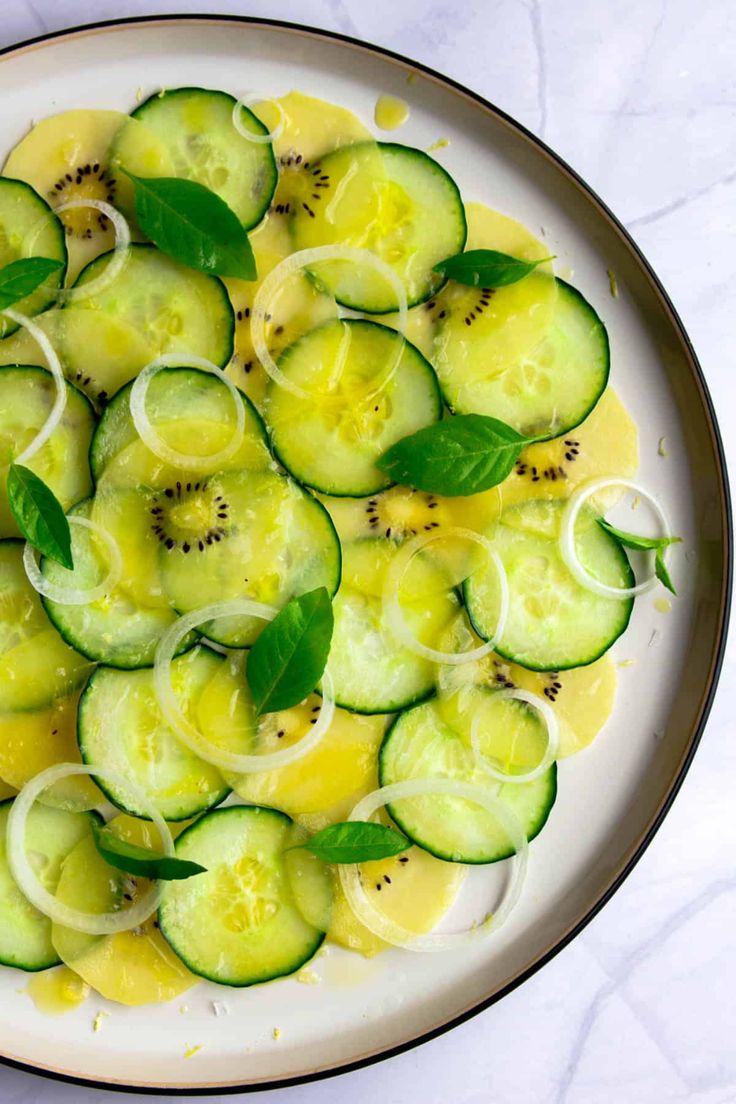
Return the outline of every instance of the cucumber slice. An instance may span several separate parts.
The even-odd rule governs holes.
[[[188,990],[197,980],[186,968],[160,934],[156,920],[153,916],[138,928],[108,936],[91,936],[53,923],[51,930],[53,945],[60,959],[98,993],[107,999],[129,1006],[137,1006],[168,1001]],[[92,838],[86,835],[66,857],[56,891],[57,898],[63,903],[92,914],[108,912],[120,906],[126,893],[133,899],[151,884],[145,880],[134,878],[108,865],[98,851]],[[129,842],[155,850],[161,845],[157,833],[148,823],[126,816],[116,816],[108,825],[115,834]]]
[[[88,675],[90,666],[86,659],[67,645],[46,617],[38,595],[27,579],[22,560],[24,542],[17,540],[2,540],[0,544],[0,713],[22,712],[43,709],[59,698],[67,697]]]
[[[200,759],[178,740],[161,715],[155,693],[152,670],[124,671],[99,666],[88,683],[80,701],[78,728],[79,747],[84,762],[91,764],[103,762],[142,789],[167,821],[180,821],[194,816],[222,802],[231,790],[216,768]],[[207,698],[207,715],[228,716],[229,727],[251,732],[251,713],[243,702],[238,679],[222,677],[222,669],[229,666],[224,658],[203,647],[197,647],[172,663],[172,681],[184,709],[206,733],[208,726],[199,716],[203,698]],[[103,780],[99,786],[115,805],[134,816],[146,819],[146,811],[130,805],[130,795]],[[228,713],[228,707],[234,703],[236,711]]]
[[[104,339],[109,318],[135,332],[154,357],[167,353],[188,353],[204,357],[224,368],[232,356],[234,318],[225,287],[219,278],[185,267],[148,244],[132,244],[123,271],[102,291],[76,305],[73,301],[63,311],[72,315],[83,310],[86,323],[90,312],[103,315],[101,337],[88,348],[76,349],[76,369],[110,395],[133,374],[120,381],[118,354],[114,342],[108,353]],[[82,270],[73,286],[78,287],[103,274],[112,254],[108,252],[98,257]]]
[[[29,903],[16,884],[9,867],[6,845],[8,818],[12,804],[12,800],[0,804],[0,964],[28,971],[38,971],[56,965],[60,960],[51,942],[51,921]],[[58,883],[64,860],[81,839],[90,834],[93,814],[64,811],[37,804],[29,812],[26,834],[26,847],[33,857],[37,875],[49,892],[54,892]]]
[[[57,353],[66,378],[86,396],[97,410],[103,408],[109,397],[141,371],[156,355],[154,349],[129,325],[94,309],[83,309],[81,304],[73,309],[49,309],[35,319],[36,324],[48,338]],[[37,343],[25,329],[20,329],[12,336],[0,341],[0,364],[14,365],[32,363],[40,357]]]
[[[448,406],[456,412],[494,415],[530,438],[547,439],[561,435],[581,423],[595,406],[607,384],[610,366],[610,350],[606,329],[595,310],[575,288],[561,280],[557,281],[558,292],[549,325],[540,342],[516,361],[493,363],[500,324],[507,319],[512,288],[472,292],[484,301],[468,309],[468,292],[453,309],[445,309],[445,317],[439,322],[432,359]],[[515,293],[515,299],[532,290],[523,280]],[[496,309],[496,294],[508,290],[502,309]],[[551,278],[538,273],[534,285]]]
[[[443,704],[436,698],[401,714],[387,733],[379,758],[379,778],[382,786],[414,777],[446,777],[488,786],[489,778],[476,763],[468,735],[451,726],[443,712]],[[488,813],[466,800],[445,795],[432,795],[426,797],[403,799],[388,806],[389,814],[410,839],[434,855],[447,861],[477,864],[497,862],[513,854],[507,835]],[[484,722],[480,735],[482,753],[506,763],[519,735],[525,748],[545,740],[543,727],[529,708],[516,701],[500,700],[491,692],[478,688],[478,694],[485,697]],[[540,832],[546,822],[556,797],[556,767],[555,763],[543,775],[528,783],[502,783],[498,790],[499,796],[508,803],[525,828],[530,841]]]
[[[121,186],[126,178],[118,178],[112,170],[108,155],[111,142],[122,124],[130,120],[125,114],[113,111],[95,110],[73,110],[45,118],[36,124],[12,150],[3,168],[3,175],[26,181],[55,208],[74,199],[93,199],[117,205]],[[114,245],[114,233],[108,221],[94,208],[79,208],[62,212],[60,217],[64,227],[69,253],[69,279],[73,280],[82,267],[94,257]]]
[[[247,596],[280,607],[294,596],[324,585],[332,595],[340,583],[340,544],[326,509],[294,482],[271,471],[253,472],[242,471],[212,475],[197,489],[176,491],[169,488],[155,498],[153,525],[158,530],[160,571],[164,594],[177,611],[184,613],[217,601]],[[199,627],[207,638],[232,647],[248,647],[262,629],[262,622],[246,617],[224,619]]]
[[[363,539],[346,544],[343,549],[343,572],[341,586],[333,604],[335,623],[328,666],[333,680],[337,703],[346,709],[365,714],[393,713],[416,702],[433,692],[435,680],[435,665],[411,651],[398,641],[383,619],[383,592],[387,570],[399,546],[388,540]],[[428,559],[416,557],[406,575],[400,598],[406,622],[419,641],[433,647],[457,612],[458,599],[444,572]]]
[[[235,129],[232,119],[235,98],[225,92],[191,87],[183,87],[154,94],[132,112],[132,117],[144,123],[148,132],[143,139],[137,130],[121,129],[113,150],[113,161],[134,174],[142,176],[178,176],[200,183],[220,196],[237,215],[246,230],[255,227],[266,212],[276,187],[278,176],[271,143],[250,142]],[[267,129],[253,113],[243,107],[241,114],[242,125],[257,135],[267,134]]]
[[[324,939],[324,933],[305,920],[299,908],[283,851],[304,838],[288,816],[280,812],[256,806],[236,806],[210,812],[182,833],[176,841],[176,856],[202,864],[208,872],[186,881],[166,883],[158,916],[162,934],[192,972],[216,982],[232,986],[247,986],[293,973],[314,955]]]
[[[21,535],[9,507],[6,488],[7,466],[11,459],[21,454],[47,420],[56,398],[56,388],[50,373],[39,367],[19,365],[0,367],[0,537]],[[66,510],[90,494],[92,486],[87,456],[95,423],[93,410],[84,395],[68,384],[66,403],[59,425],[44,446],[26,464],[49,486]]]
[[[197,369],[182,367],[161,370],[150,382],[145,407],[155,430],[169,446],[185,453],[197,456],[212,454],[226,447],[232,436],[235,423],[233,397],[224,384],[213,375]],[[105,476],[106,486],[146,486],[160,488],[175,484],[182,474],[156,457],[140,439],[130,413],[131,383],[118,393],[106,408],[98,426],[90,450],[90,464],[96,482]],[[242,444],[231,458],[220,466],[225,470],[238,469],[264,470],[271,462],[263,424],[260,417],[244,394],[241,398],[245,411],[245,426]]]
[[[43,257],[60,262],[60,268],[49,276],[39,288],[13,305],[14,309],[26,315],[36,315],[48,308],[54,301],[57,289],[63,285],[67,264],[67,252],[63,225],[46,202],[24,181],[0,177],[0,268],[21,258]],[[0,319],[0,337],[4,338],[18,329],[18,324],[1,314]]]
[[[314,399],[298,398],[274,382],[268,385],[266,411],[275,449],[285,467],[304,483],[327,494],[357,496],[372,494],[390,485],[391,479],[376,467],[376,461],[397,440],[441,419],[442,405],[436,379],[429,363],[413,345],[403,340],[389,328],[363,320],[337,320],[323,324],[292,345],[280,358],[279,368],[289,380],[307,392],[315,392]]]
[[[429,298],[444,283],[432,266],[464,249],[467,231],[465,215],[459,192],[449,173],[423,151],[397,144],[365,142],[335,150],[313,163],[307,191],[293,207],[292,234],[296,250],[327,244],[343,244],[371,250],[392,267],[405,287],[409,307]],[[370,313],[384,313],[398,309],[394,291],[375,272],[345,262],[327,262],[314,267],[320,283],[327,287],[342,305]]]
[[[587,665],[602,656],[626,629],[633,609],[633,598],[602,598],[576,582],[561,558],[558,541],[564,500],[525,500],[503,511],[493,532],[494,545],[506,570],[510,600],[508,618],[496,651],[503,657],[531,670],[556,671]],[[635,580],[625,552],[618,543],[597,524],[597,516],[590,508],[581,513],[576,531],[577,549],[582,563],[593,576],[613,587],[631,587]],[[496,575],[482,570],[474,572],[464,583],[465,602],[474,628],[483,639],[490,639],[498,622],[499,589]]]
[[[84,656],[113,667],[131,669],[152,665],[159,638],[177,618],[163,594],[158,564],[158,539],[151,529],[153,494],[144,490],[102,490],[70,511],[70,515],[91,518],[109,532],[119,546],[123,562],[122,578],[109,594],[95,602],[85,605],[63,605],[46,598],[42,600],[49,618],[63,638]],[[82,587],[93,586],[106,574],[107,566],[97,541],[90,530],[72,527],[75,585]],[[69,572],[54,561],[42,558],[41,571],[52,584],[68,586]],[[191,646],[194,638],[188,637],[183,643],[181,652]]]
[[[241,775],[227,774],[226,779],[246,802],[279,808],[295,818],[320,813],[362,791],[368,792],[377,786],[376,771],[377,753],[385,731],[387,717],[381,716],[364,716],[337,709],[329,729],[317,746],[297,761],[280,768]],[[305,736],[320,707],[320,699],[314,694],[306,702],[287,710],[265,715],[261,720],[251,754],[268,753],[290,746]]]

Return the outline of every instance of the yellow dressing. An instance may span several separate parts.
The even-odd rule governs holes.
[[[32,999],[37,1009],[42,1013],[56,1016],[65,1014],[80,1006],[86,999],[90,991],[90,986],[79,976],[65,965],[34,975],[23,991]]]
[[[672,606],[671,600],[665,597],[661,597],[655,600],[654,605],[655,608],[659,613],[664,614],[671,612]]]
[[[386,94],[382,94],[377,98],[374,110],[374,120],[377,126],[381,129],[389,131],[397,129],[403,125],[408,120],[410,112],[409,105],[401,98]]]

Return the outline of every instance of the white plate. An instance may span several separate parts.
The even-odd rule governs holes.
[[[19,972],[0,969],[0,1050],[8,1061],[57,1076],[153,1091],[222,1091],[309,1079],[410,1046],[483,1007],[537,968],[591,917],[644,848],[683,776],[708,711],[722,648],[730,562],[729,514],[722,455],[705,386],[685,335],[656,279],[617,223],[571,171],[512,121],[449,81],[392,55],[332,35],[254,21],[205,17],[137,21],[67,32],[9,50],[0,61],[0,150],[7,151],[37,118],[74,107],[131,110],[138,94],[185,84],[278,95],[294,88],[343,104],[370,122],[377,94],[392,92],[410,101],[411,115],[398,140],[424,148],[443,137],[451,144],[436,155],[454,176],[465,198],[485,201],[543,233],[560,270],[591,300],[608,325],[613,351],[612,381],[639,424],[641,441],[640,479],[667,503],[674,531],[685,538],[673,569],[681,593],[667,617],[655,611],[652,594],[637,600],[632,625],[614,654],[635,664],[622,669],[614,716],[591,749],[560,766],[558,800],[546,830],[532,846],[529,877],[521,904],[500,934],[470,951],[436,955],[391,952],[369,962],[333,947],[313,964],[322,984],[309,986],[291,978],[240,992],[203,984],[173,1004],[129,1010],[94,999],[62,1018],[50,1019],[34,1009]],[[455,922],[489,902],[495,873],[479,868],[469,877]],[[92,1018],[102,1008],[110,1013],[99,1033],[92,1033]],[[619,299],[610,296],[607,269],[617,272]],[[211,1001],[224,1002],[229,1014],[215,1016]],[[661,437],[667,437],[667,458],[657,454]],[[189,1060],[185,1048],[202,1046]]]

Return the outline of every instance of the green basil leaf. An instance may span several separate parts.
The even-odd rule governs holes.
[[[301,846],[322,860],[336,864],[357,863],[385,858],[398,854],[411,847],[411,841],[396,830],[378,823],[355,821],[332,824],[322,830]]]
[[[334,621],[332,606],[327,590],[322,587],[291,600],[263,630],[248,654],[246,675],[258,715],[288,708],[304,700],[314,689],[324,672],[330,648]]]
[[[194,862],[164,855],[136,845],[121,839],[113,833],[110,828],[93,823],[93,835],[95,844],[99,853],[110,865],[129,874],[155,880],[183,880],[204,872],[206,868]]]
[[[491,289],[509,285],[519,281],[531,273],[541,264],[554,259],[550,256],[529,262],[495,250],[483,249],[476,249],[457,254],[435,265],[434,270],[451,279],[464,285]]]
[[[650,538],[636,535],[616,528],[600,517],[597,523],[620,544],[629,549],[642,551],[662,549],[672,544],[681,542],[681,538],[673,537]]]
[[[10,509],[24,538],[42,554],[56,561],[69,570],[73,569],[70,528],[62,507],[49,487],[29,469],[21,465],[11,463],[7,478],[7,492]]]
[[[17,260],[5,265],[0,271],[0,310],[4,310],[32,293],[50,276],[62,266],[62,261],[41,257],[31,257]]]
[[[656,576],[659,580],[674,596],[678,595],[675,588],[664,560],[663,547],[657,549],[655,557],[655,572]]]
[[[511,427],[493,417],[475,414],[464,414],[426,427],[396,442],[378,461],[378,467],[396,481],[426,492],[450,496],[471,495],[485,490],[503,481],[510,473],[521,451],[530,441]]]
[[[199,183],[181,178],[141,178],[126,172],[134,185],[136,218],[142,230],[158,248],[176,260],[194,269],[221,276],[252,280],[256,279],[256,264],[248,237],[236,215],[220,197]]]

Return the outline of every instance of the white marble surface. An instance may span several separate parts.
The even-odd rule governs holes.
[[[399,50],[469,84],[541,135],[573,164],[629,226],[666,284],[696,345],[720,415],[730,459],[736,462],[736,432],[729,423],[735,400],[733,314],[736,308],[736,22],[732,0],[516,0],[332,0],[172,1],[4,0],[0,44],[91,20],[155,12],[214,11],[273,16],[334,29]],[[736,771],[736,642],[724,667],[721,689],[702,745],[676,804],[650,849],[615,898],[579,938],[519,991],[450,1034],[404,1056],[343,1078],[256,1097],[285,1104],[367,1104],[377,1099],[387,1104],[592,1104],[733,1104],[736,1100],[736,902],[734,781]],[[62,1104],[113,1099],[114,1095],[60,1085],[0,1068],[0,1104]]]

